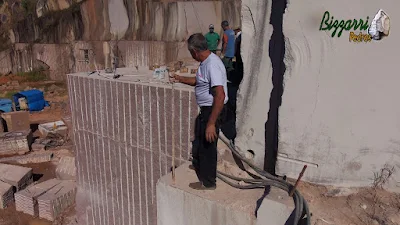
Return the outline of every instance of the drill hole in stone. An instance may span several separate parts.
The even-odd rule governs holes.
[[[245,153],[245,157],[248,159],[253,159],[255,155],[254,151],[253,150],[249,150]]]

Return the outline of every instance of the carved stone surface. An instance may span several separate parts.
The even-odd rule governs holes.
[[[94,41],[106,41],[119,39],[130,40],[155,41],[183,41],[193,32],[207,32],[209,23],[216,25],[216,32],[220,32],[220,24],[222,20],[230,20],[232,28],[239,26],[241,21],[240,12],[241,5],[239,0],[205,1],[156,1],[136,0],[132,1],[116,0],[88,0],[72,4],[64,0],[53,0],[44,2],[39,0],[36,14],[39,18],[28,17],[18,23],[14,30],[15,42],[19,43],[28,42],[57,43],[70,43],[77,40]]]
[[[68,80],[73,122],[77,171],[77,211],[80,224],[120,224],[155,225],[157,216],[156,197],[156,183],[159,178],[169,172],[172,165],[172,131],[175,131],[175,161],[178,166],[188,159],[191,147],[191,134],[194,128],[194,120],[197,115],[198,108],[194,101],[194,94],[191,88],[177,86],[173,93],[170,85],[157,83],[137,82],[129,81],[129,73],[118,80],[95,76],[88,77],[82,73],[69,75]],[[176,120],[172,124],[172,116]],[[173,97],[175,104],[171,105]]]

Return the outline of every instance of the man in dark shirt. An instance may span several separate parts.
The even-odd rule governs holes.
[[[241,82],[243,78],[243,63],[241,55],[241,31],[235,41],[235,55],[236,61],[234,64],[234,70],[227,72],[228,86],[228,97],[227,108],[224,122],[221,127],[221,131],[223,132],[226,137],[234,143],[236,136],[236,111],[237,93]]]

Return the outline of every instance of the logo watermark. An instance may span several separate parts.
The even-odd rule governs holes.
[[[353,42],[357,43],[362,42],[371,42],[371,40],[379,40],[383,37],[389,35],[390,21],[388,16],[381,8],[369,25],[369,15],[365,18],[355,19],[346,19],[348,20],[340,19],[335,19],[328,10],[324,13],[320,24],[319,31],[325,31],[331,33],[331,37],[338,37],[338,38],[342,36],[343,31],[349,31],[349,42]]]

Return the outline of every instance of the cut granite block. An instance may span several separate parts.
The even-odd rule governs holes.
[[[31,147],[32,149],[32,151],[45,151],[46,149],[46,145],[38,143],[33,143]]]
[[[26,130],[22,131],[18,131],[2,133],[0,135],[0,155],[20,154],[24,154],[30,150],[29,147],[32,141],[32,134],[31,130]]]
[[[33,216],[35,217],[39,216],[39,210],[37,200],[37,198],[56,186],[62,182],[61,180],[56,179],[52,179],[29,187],[23,190],[16,193],[15,194],[15,199],[16,211],[20,211]]]
[[[0,209],[4,209],[7,208],[10,203],[13,202],[14,198],[13,186],[7,183],[0,181]]]
[[[61,213],[75,202],[76,189],[76,185],[74,181],[63,181],[57,185],[49,190],[45,193],[37,198],[38,205],[39,211],[39,217],[47,220],[54,221],[60,213]]]
[[[52,159],[54,154],[51,152],[35,152],[33,153],[21,156],[17,156],[1,158],[0,161],[1,162],[14,162],[20,164],[37,163],[48,162]]]
[[[65,156],[61,158],[59,164],[56,169],[56,174],[57,178],[65,180],[75,180],[76,172],[75,161],[75,157],[74,157]]]
[[[14,186],[16,191],[22,190],[33,182],[32,175],[32,169],[30,168],[19,166],[0,163],[0,180],[13,186]]]
[[[54,154],[51,152],[46,152],[42,153],[36,153],[30,154],[23,156],[15,157],[15,159],[13,161],[19,164],[23,164],[34,163],[34,164],[39,163],[48,162],[52,160]]]

